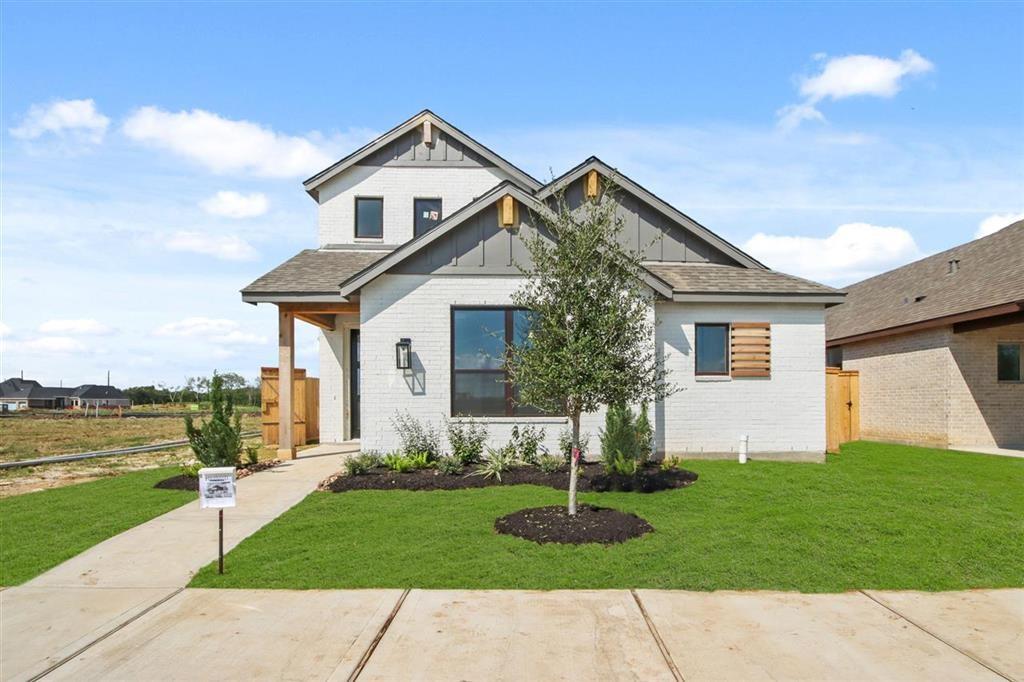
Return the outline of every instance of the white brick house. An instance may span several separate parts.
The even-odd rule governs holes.
[[[397,445],[390,419],[401,410],[439,426],[444,418],[470,417],[487,423],[492,441],[500,445],[516,422],[543,426],[551,450],[567,421],[562,417],[530,414],[505,385],[493,333],[518,334],[523,321],[511,308],[511,296],[523,280],[517,265],[530,266],[521,238],[537,229],[533,217],[560,189],[573,206],[586,201],[601,178],[615,182],[626,246],[643,250],[656,326],[656,350],[682,390],[651,408],[658,450],[665,454],[719,456],[737,451],[741,435],[747,435],[752,456],[820,458],[825,448],[824,379],[824,310],[842,300],[840,292],[768,268],[594,157],[547,184],[542,184],[429,111],[424,111],[303,183],[319,207],[319,246],[296,255],[242,290],[243,301],[279,306],[281,377],[289,375],[294,362],[293,319],[320,326],[320,430],[322,443],[359,439],[363,449],[390,450]],[[395,345],[405,339],[411,345],[411,367],[398,368]],[[596,446],[602,415],[584,415],[583,426]],[[282,456],[293,456],[290,429],[282,425]],[[286,381],[281,381],[281,405],[291,401]]]

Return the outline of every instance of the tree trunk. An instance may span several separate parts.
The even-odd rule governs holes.
[[[579,446],[580,426],[580,414],[578,410],[573,410],[571,415],[572,429],[572,445],[570,461],[570,478],[569,487],[568,510],[568,515],[575,515],[577,510],[577,495],[578,463],[580,456]]]

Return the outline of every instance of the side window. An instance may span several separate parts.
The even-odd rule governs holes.
[[[695,332],[695,354],[696,358],[695,371],[696,375],[728,375],[729,371],[728,363],[729,351],[729,324],[697,324]]]
[[[429,199],[414,199],[414,237],[417,237],[429,231],[439,224],[442,219],[442,201],[439,197]]]
[[[383,238],[383,198],[357,197],[355,201],[355,238]]]
[[[1022,355],[1021,351],[1024,344],[1018,343],[999,343],[997,346],[997,381],[1017,382],[1022,380]]]

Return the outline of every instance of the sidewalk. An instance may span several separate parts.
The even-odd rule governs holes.
[[[217,524],[215,511],[200,509],[198,501],[179,508],[100,543],[21,586],[1,591],[2,629],[0,647],[0,680],[30,679],[182,590],[197,570],[217,558]],[[238,507],[225,511],[225,552],[303,499],[322,479],[340,469],[343,455],[358,449],[354,446],[321,446],[302,452],[300,458],[238,481]]]
[[[187,589],[53,671],[46,679],[197,680],[300,679],[309,680],[687,680],[991,680],[1024,679],[1024,590],[984,590],[952,593],[866,592],[809,595],[777,592],[573,591],[225,590]]]

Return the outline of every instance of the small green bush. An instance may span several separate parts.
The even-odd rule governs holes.
[[[261,448],[258,446],[252,445],[245,447],[245,462],[246,466],[251,466],[256,465],[259,461],[259,453]]]
[[[544,429],[533,426],[523,426],[515,425],[512,430],[511,437],[512,437],[511,444],[517,454],[518,459],[527,464],[536,464],[538,460],[539,452],[541,445],[546,433]]]
[[[569,463],[571,459],[572,445],[572,435],[571,430],[567,428],[562,430],[559,436],[559,449],[565,463]],[[579,438],[579,447],[582,459],[585,459],[589,450],[589,444],[590,434],[587,432],[581,432]]]
[[[435,427],[429,424],[422,423],[407,412],[396,412],[392,418],[392,425],[401,442],[400,451],[407,455],[413,454],[426,453],[429,460],[434,461],[440,454],[439,433]]]
[[[616,452],[610,459],[605,459],[605,469],[606,473],[632,477],[637,471],[639,462],[635,459],[627,456],[620,452]]]
[[[383,460],[383,465],[388,469],[397,473],[403,473],[411,471],[415,468],[413,464],[409,458],[399,452],[385,454]]]
[[[375,467],[380,465],[380,458],[376,453],[366,452],[350,457],[345,460],[344,465],[347,474],[353,476],[365,474]]]
[[[190,478],[198,478],[198,472],[204,466],[199,462],[192,462],[187,464],[182,464],[180,467],[181,474]]]
[[[445,456],[437,460],[437,467],[440,472],[447,475],[457,475],[463,472],[464,467],[462,462],[456,456]]]
[[[674,455],[670,457],[665,457],[660,464],[660,469],[665,471],[670,470],[674,470],[682,468],[683,459]]]
[[[633,460],[637,459],[637,432],[632,412],[627,405],[609,405],[606,410],[604,430],[600,433],[601,454],[606,470],[610,472],[616,470],[618,458]]]
[[[488,457],[469,475],[478,475],[488,478],[494,478],[500,482],[501,480],[501,474],[507,471],[516,464],[516,453],[515,449],[510,443],[499,449],[488,447]]]
[[[406,459],[408,459],[414,469],[422,469],[431,468],[433,460],[429,454],[425,452],[406,454]]]
[[[451,450],[451,454],[464,466],[480,462],[488,435],[487,427],[470,419],[455,421],[446,419],[445,423],[448,440]]]
[[[636,420],[635,426],[637,445],[636,455],[639,463],[643,464],[650,460],[653,453],[654,445],[654,437],[653,428],[650,422],[648,412],[648,405],[644,403]]]
[[[545,473],[556,473],[562,470],[565,465],[565,460],[558,456],[547,454],[543,454],[538,459],[537,466]]]
[[[230,393],[225,395],[223,388],[223,378],[215,372],[211,381],[210,395],[212,416],[197,428],[194,424],[191,413],[184,417],[186,432],[190,445],[198,460],[206,467],[237,467],[240,463],[240,453],[242,449],[242,437],[241,414],[234,411],[233,401]]]

